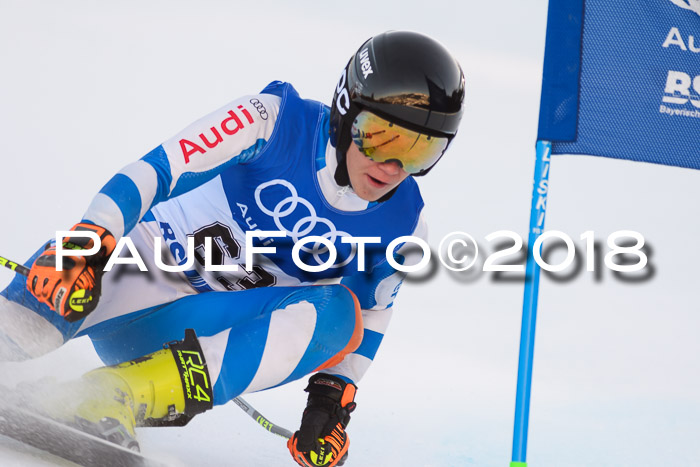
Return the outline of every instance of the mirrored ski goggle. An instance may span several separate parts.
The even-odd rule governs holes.
[[[413,131],[390,122],[364,109],[356,117],[351,129],[351,135],[355,144],[364,155],[376,162],[397,161],[408,174],[416,174],[431,167],[440,157],[448,146],[449,139],[445,137],[437,137]]]

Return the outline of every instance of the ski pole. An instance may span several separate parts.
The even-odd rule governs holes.
[[[291,438],[293,434],[292,432],[284,428],[274,424],[256,410],[241,397],[237,397],[232,400],[252,418],[258,422],[263,428],[272,433],[287,439]]]
[[[292,432],[284,428],[274,424],[252,407],[250,404],[240,397],[235,397],[234,402],[261,426],[268,431],[272,433],[288,439],[292,437]],[[4,257],[0,256],[0,265],[8,268],[16,273],[26,276],[29,275],[30,269],[20,264],[10,260]]]
[[[4,257],[0,256],[0,266],[6,267],[15,272],[24,276],[28,276],[30,269],[20,264],[12,261]]]

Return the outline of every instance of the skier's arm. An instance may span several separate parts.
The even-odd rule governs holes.
[[[56,271],[56,250],[53,246],[39,256],[32,266],[26,287],[36,298],[70,321],[80,320],[96,308],[99,299],[102,269],[118,240],[130,231],[150,208],[158,203],[186,192],[214,178],[231,165],[251,163],[261,154],[273,132],[280,104],[280,98],[269,94],[241,97],[194,123],[137,161],[126,166],[110,179],[95,197],[80,222],[73,227],[71,231],[92,230],[102,239],[102,249],[87,259],[81,256],[65,258],[62,272]],[[73,249],[90,249],[93,244],[82,237],[69,237],[63,245]]]
[[[104,227],[118,239],[129,232],[149,209],[158,203],[186,192],[214,178],[231,165],[249,163],[261,153],[273,131],[280,104],[280,98],[269,93],[239,98],[195,122],[136,162],[129,164],[112,177],[94,198],[83,217],[83,221]]]
[[[361,379],[371,364],[383,339],[394,309],[393,304],[396,296],[407,273],[396,270],[386,262],[367,273],[360,273],[344,278],[341,283],[351,289],[357,296],[362,310],[364,329],[364,334],[362,342],[358,349],[348,355],[338,364],[333,367],[323,370],[322,372],[339,376],[346,380],[356,383]],[[417,226],[412,235],[427,240],[427,224],[421,212]],[[397,262],[402,263],[407,251],[416,245],[406,243],[397,250],[394,255]]]

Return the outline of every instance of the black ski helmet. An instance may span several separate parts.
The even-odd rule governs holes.
[[[403,31],[389,31],[373,37],[366,41],[351,58],[343,72],[335,90],[330,113],[330,142],[335,147],[338,164],[335,178],[340,186],[350,185],[345,156],[351,142],[350,130],[354,120],[361,110],[368,110],[382,118],[409,129],[433,136],[447,137],[449,141],[456,135],[463,112],[463,102],[465,91],[465,79],[460,65],[444,46],[432,38],[415,32]],[[413,176],[425,175],[434,165]]]

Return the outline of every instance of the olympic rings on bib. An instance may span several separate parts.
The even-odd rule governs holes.
[[[297,191],[293,184],[283,179],[274,179],[259,185],[256,189],[254,195],[257,206],[265,214],[273,218],[276,227],[292,238],[295,244],[306,236],[315,235],[328,239],[332,243],[336,243],[339,237],[352,237],[349,233],[337,230],[333,222],[328,219],[318,216],[314,206],[307,200],[299,196]],[[289,195],[281,200],[271,209],[265,206],[261,199],[261,194],[265,189],[274,186],[283,186],[289,191]],[[319,242],[314,242],[312,248],[305,246],[301,247],[302,251],[313,255],[319,265],[325,264],[320,255],[328,252],[328,248]],[[300,218],[290,229],[282,223],[282,219],[297,211],[300,206],[307,211],[308,215]],[[334,265],[330,268],[338,268],[346,266],[354,259],[357,247],[353,243],[351,251],[347,258],[340,263]],[[319,226],[325,226],[328,230],[324,233],[311,233]]]

